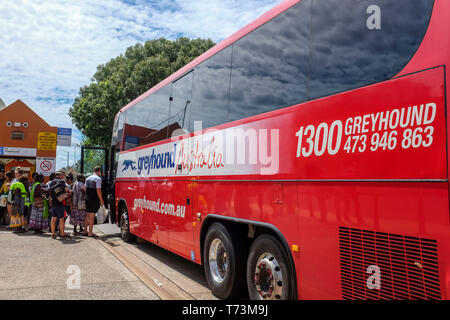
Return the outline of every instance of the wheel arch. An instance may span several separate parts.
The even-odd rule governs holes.
[[[120,198],[122,199],[119,199],[117,211],[117,220],[119,223],[120,226],[122,211],[122,210],[124,207],[127,211],[128,213],[128,209],[126,201],[124,198]]]
[[[200,234],[200,247],[202,266],[204,263],[203,252],[204,248],[204,244],[208,230],[213,223],[218,222],[223,223],[226,228],[240,228],[244,229],[246,225],[248,231],[253,228],[254,237],[249,239],[253,241],[260,235],[266,233],[272,234],[275,238],[279,240],[283,248],[288,259],[290,269],[292,272],[292,286],[294,289],[294,299],[297,299],[298,295],[297,288],[297,274],[292,254],[286,239],[279,229],[272,224],[258,221],[237,218],[213,214],[207,215],[202,224]]]

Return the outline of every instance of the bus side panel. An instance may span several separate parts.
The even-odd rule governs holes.
[[[164,214],[167,221],[169,233],[169,246],[172,251],[188,259],[195,260],[193,237],[193,221],[191,199],[192,182],[183,180],[170,180],[167,182],[168,188],[166,196],[170,212]]]
[[[156,219],[158,217],[154,214],[144,210],[143,221],[143,225],[140,230],[140,234],[143,239],[150,241],[154,243],[158,243],[158,239]],[[144,194],[147,200],[154,200],[156,197],[157,183],[159,182],[153,181],[148,181],[145,185],[145,189]]]
[[[291,182],[269,182],[219,181],[199,181],[197,185],[197,192],[194,192],[194,213],[200,213],[204,220],[208,214],[213,214],[271,224],[279,230],[291,249],[293,244],[298,244],[296,240],[298,232],[297,227],[297,183]],[[200,253],[200,243],[199,239],[200,227],[199,223],[195,229],[196,253]],[[295,260],[296,258],[296,253],[292,253]]]
[[[116,194],[119,199],[125,200],[127,207],[130,229],[131,234],[139,235],[140,226],[143,223],[142,218],[142,213],[138,209],[134,207],[134,199],[141,197],[141,194],[143,194],[145,189],[145,184],[141,183],[137,181],[116,181]]]
[[[341,276],[349,272],[341,264],[339,227],[354,228],[355,232],[364,231],[387,233],[391,235],[414,237],[437,241],[437,248],[439,265],[440,287],[442,298],[447,300],[450,296],[450,241],[448,195],[448,183],[427,183],[403,182],[395,183],[381,182],[377,183],[357,182],[336,182],[330,183],[312,182],[299,185],[299,228],[300,258],[297,267],[298,274],[300,299],[338,299],[343,298],[341,283]],[[367,273],[367,268],[371,265],[378,265],[381,269],[381,286],[380,293],[387,294],[389,283],[388,274],[395,262],[375,261],[375,257],[381,257],[381,246],[386,244],[364,247],[354,245],[352,261],[353,266],[353,284],[370,294],[378,294],[377,290],[370,292],[366,284],[371,272]],[[420,274],[419,266],[428,267],[426,260],[420,261],[408,258],[408,270],[401,274],[408,278],[408,271],[415,270]],[[395,244],[390,243],[392,251]],[[396,286],[402,286],[398,280]],[[415,266],[418,261],[422,265]],[[367,296],[357,296],[362,299]],[[376,249],[378,254],[373,253]]]

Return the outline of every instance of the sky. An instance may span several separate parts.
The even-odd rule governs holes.
[[[0,97],[8,105],[20,98],[51,125],[73,129],[72,147],[58,147],[57,158],[57,168],[66,166],[68,156],[70,165],[80,158],[80,149],[75,147],[82,139],[81,133],[76,129],[68,115],[68,111],[82,86],[90,84],[97,66],[121,54],[130,46],[157,38],[164,37],[172,40],[182,36],[193,38],[210,38],[217,43],[231,35],[283,0],[94,0],[0,0]]]

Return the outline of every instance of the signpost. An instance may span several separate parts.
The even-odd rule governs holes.
[[[57,135],[56,133],[46,132],[39,132],[38,135],[38,150],[51,151],[57,150],[56,149],[57,139]]]
[[[6,147],[0,147],[0,156],[10,156],[29,157],[36,157],[36,149],[32,148],[24,148]]]
[[[55,172],[56,164],[56,158],[37,158],[36,161],[36,172],[44,175],[45,176],[50,176],[51,173]]]
[[[57,139],[57,145],[60,146],[71,146],[71,142],[72,130],[71,128],[58,128]]]
[[[137,147],[139,144],[139,137],[133,136],[126,136],[125,139],[125,144],[124,146],[126,150]]]

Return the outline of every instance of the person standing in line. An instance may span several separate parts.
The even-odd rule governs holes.
[[[12,197],[10,192],[11,184],[12,186],[12,181],[14,178],[14,171],[10,171],[6,173],[6,180],[0,193],[6,194],[7,199],[6,212],[4,216],[4,220],[7,225],[6,229],[10,229],[9,223],[11,219],[12,203]],[[7,221],[6,217],[8,217]]]
[[[85,189],[86,191],[85,184],[85,177],[82,175],[77,175],[77,182],[73,184],[72,211],[70,217],[70,222],[74,227],[74,234],[83,233],[83,226],[85,225],[86,215],[86,200]],[[77,226],[79,226],[79,233],[77,230]]]
[[[3,167],[0,167],[0,225],[3,225],[6,217],[7,215],[7,187],[8,179],[5,174],[4,169]]]
[[[0,167],[0,189],[3,185],[3,184],[5,181],[6,180],[5,171],[4,169]]]
[[[95,219],[95,215],[101,206],[104,206],[104,202],[102,194],[102,178],[101,180],[102,169],[99,165],[94,168],[94,174],[90,176],[86,179],[86,209],[85,232],[82,234],[91,237],[97,237],[93,232],[93,228]]]
[[[44,217],[44,208],[43,187],[42,183],[44,182],[44,177],[42,174],[38,174],[36,177],[31,193],[32,204],[32,208],[31,212],[30,217],[29,227],[33,229],[35,233],[39,234],[43,233],[44,229],[48,228],[48,224],[47,217]]]
[[[51,210],[52,214],[51,225],[52,239],[56,239],[56,224],[58,218],[59,220],[59,234],[61,239],[71,238],[69,234],[65,234],[65,208],[63,203],[70,193],[64,179],[65,174],[64,171],[57,171],[55,174],[55,179],[47,184],[47,187],[43,190],[50,193],[52,204],[52,208]]]
[[[65,205],[67,216],[66,214],[65,221],[71,215],[73,203],[72,205],[72,197],[70,196],[66,199],[65,204]],[[66,183],[68,186],[70,193],[71,194],[72,194],[73,184],[74,178],[72,173],[69,173],[66,178]]]
[[[11,189],[10,191],[12,195],[12,206],[10,224],[10,228],[15,230],[13,232],[21,233],[25,232],[24,226],[26,225],[25,214],[24,216],[25,208],[25,202],[26,204],[28,194],[24,185],[26,179],[27,178],[23,177],[18,181],[11,185]]]
[[[12,184],[13,184],[19,181],[19,180],[22,176],[23,174],[23,170],[19,167],[18,166],[14,172],[14,176],[15,176],[13,180],[12,179]]]
[[[32,175],[32,184],[33,186],[36,182],[36,179],[38,175],[37,171],[36,173],[35,171]]]
[[[26,229],[29,230],[29,221],[31,213],[30,191],[31,190],[28,175],[24,175],[24,173],[19,180],[24,185],[26,192],[25,199],[24,216],[26,223]]]
[[[39,180],[36,178],[40,175],[37,173],[33,173],[32,178],[33,176],[33,180],[32,185],[30,191],[30,201],[31,205],[33,204],[34,200],[34,193],[37,186],[38,185],[44,182],[40,182],[36,181]]]
[[[48,194],[44,194],[44,196],[47,200],[48,209],[49,213],[48,218],[48,222],[49,230],[48,230],[51,234],[51,225],[52,213],[51,215],[52,209],[52,200],[50,195]],[[45,187],[44,186],[44,190],[46,190],[48,186],[48,184],[52,182],[55,178],[55,173],[51,173],[49,177],[49,181]]]
[[[15,183],[19,182],[20,179],[23,174],[23,169],[22,171],[21,167],[16,167],[15,170],[10,170],[13,172],[14,176],[14,177],[11,182],[11,187],[12,187]],[[11,221],[12,214],[14,195],[12,189],[13,188],[10,188],[10,190],[8,196],[9,201],[10,205],[9,207],[10,223]]]

